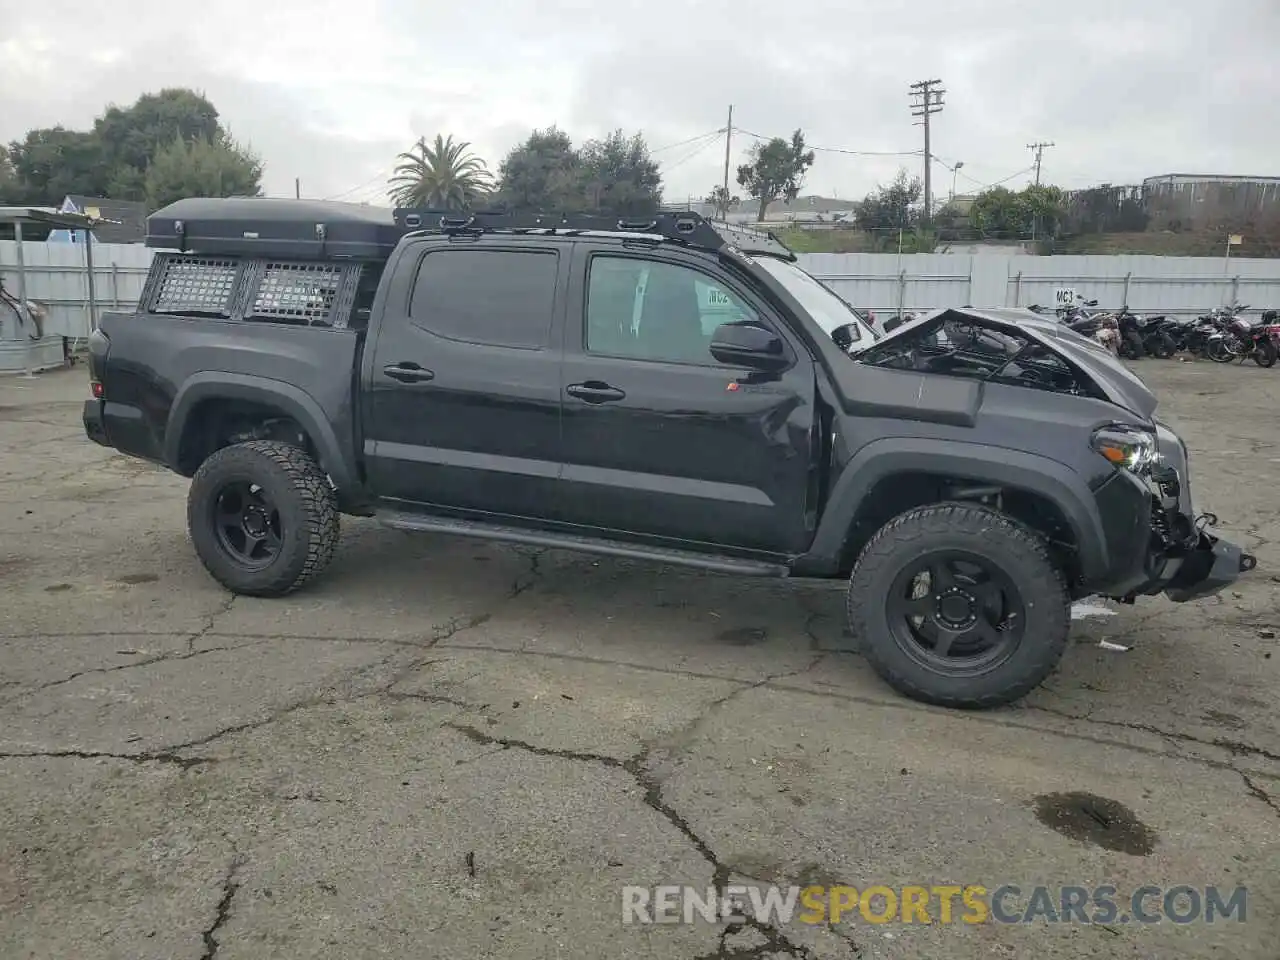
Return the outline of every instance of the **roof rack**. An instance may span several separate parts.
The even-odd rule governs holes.
[[[772,233],[710,220],[693,211],[668,212],[632,217],[585,214],[549,214],[494,212],[462,213],[425,208],[398,208],[393,211],[396,224],[406,231],[452,235],[477,235],[485,233],[540,233],[572,235],[589,234],[627,234],[660,239],[715,252],[735,253],[739,255],[766,254],[794,261],[797,255]]]

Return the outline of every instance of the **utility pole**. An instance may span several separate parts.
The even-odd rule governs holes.
[[[923,221],[926,226],[931,222],[931,167],[930,116],[940,112],[944,105],[942,100],[945,90],[938,88],[942,81],[938,79],[920,81],[909,86],[912,99],[912,115],[921,118],[916,125],[923,125],[924,133],[924,198]]]
[[[1033,144],[1028,144],[1027,148],[1035,152],[1035,185],[1039,186],[1041,182],[1041,167],[1043,150],[1048,147],[1052,147],[1056,144],[1052,142],[1038,142]]]
[[[295,178],[295,199],[300,199],[301,197],[300,178]]]
[[[732,124],[733,105],[729,105],[728,118],[726,129],[726,139],[723,178],[723,186],[725,193],[725,197],[726,203],[729,196],[729,183],[731,152]],[[728,206],[723,207],[723,216],[727,223],[727,218]]]

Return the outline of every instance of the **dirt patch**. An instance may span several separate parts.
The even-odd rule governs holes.
[[[0,558],[0,578],[20,571],[26,566],[28,562],[27,558],[19,557],[10,557],[6,558]]]
[[[763,643],[767,638],[767,632],[764,628],[752,627],[741,627],[722,631],[716,635],[716,639],[720,642],[728,645],[742,647],[753,646]]]
[[[1239,716],[1234,714],[1211,709],[1207,709],[1202,715],[1202,719],[1207,723],[1231,729],[1243,729],[1246,725],[1245,721]]]
[[[1044,794],[1035,799],[1035,814],[1040,823],[1069,838],[1114,851],[1137,856],[1149,856],[1154,850],[1157,839],[1155,831],[1143,824],[1130,809],[1118,801],[1083,792]]]
[[[155,582],[159,580],[159,576],[152,573],[134,573],[130,574],[125,574],[116,578],[116,582],[131,585],[135,585]]]

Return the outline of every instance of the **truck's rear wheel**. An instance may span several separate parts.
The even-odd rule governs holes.
[[[282,596],[296,590],[330,563],[340,537],[339,516],[333,490],[315,461],[302,448],[275,441],[251,441],[222,448],[210,456],[195,473],[188,496],[188,528],[198,556],[212,577],[236,594],[267,597]]]
[[[851,577],[846,606],[850,625],[872,667],[895,689],[919,701],[951,707],[983,709],[1016,701],[1041,683],[1054,670],[1066,647],[1070,626],[1070,600],[1064,579],[1041,536],[1007,516],[981,505],[949,503],[912,509],[887,523],[862,551]]]

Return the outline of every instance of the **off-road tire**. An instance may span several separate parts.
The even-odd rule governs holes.
[[[1062,572],[1053,559],[1043,538],[1025,525],[989,507],[963,503],[945,503],[912,509],[888,522],[864,548],[851,575],[847,596],[848,623],[868,662],[889,685],[912,699],[940,706],[968,709],[986,709],[1014,702],[1030,692],[1054,671],[1067,645],[1071,622],[1069,593]],[[887,607],[890,587],[901,570],[923,553],[936,549],[961,549],[983,556],[1003,570],[1017,587],[1027,610],[1022,641],[1011,656],[985,673],[969,677],[948,677],[917,662],[900,647],[890,628]]]
[[[339,513],[333,489],[324,473],[305,450],[283,442],[256,440],[221,448],[204,461],[193,477],[188,496],[188,529],[197,554],[211,576],[233,593],[259,597],[281,597],[297,590],[326,567],[332,559],[340,539]],[[240,479],[260,485],[279,510],[282,528],[280,552],[266,568],[249,571],[235,562],[221,547],[212,519],[212,499],[223,484]]]

